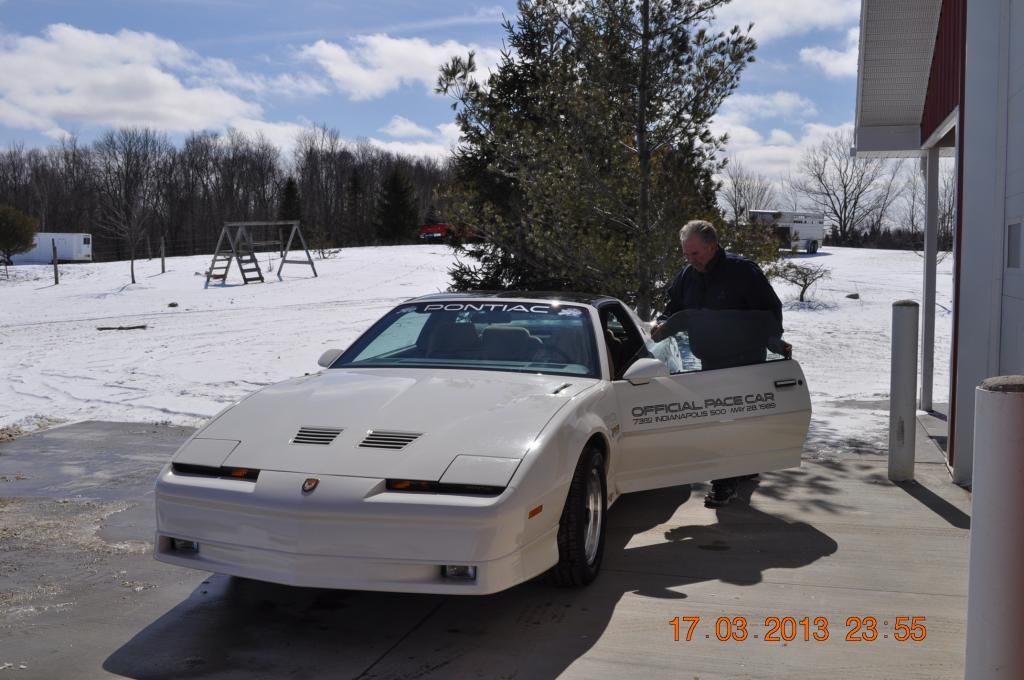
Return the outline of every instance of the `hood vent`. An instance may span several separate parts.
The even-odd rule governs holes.
[[[371,430],[364,439],[360,442],[359,447],[366,448],[375,448],[395,450],[401,450],[407,446],[416,439],[423,433],[402,432],[378,430]]]
[[[330,445],[344,429],[341,428],[313,427],[307,426],[301,428],[291,441],[294,444]]]

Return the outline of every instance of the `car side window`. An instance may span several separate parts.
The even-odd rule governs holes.
[[[767,349],[770,330],[775,323],[769,312],[758,310],[719,310],[698,309],[679,312],[664,324],[668,332],[675,332],[660,342],[648,341],[648,347],[653,355],[668,364],[671,374],[731,368],[786,359],[782,356]]]
[[[701,371],[702,367],[700,359],[694,355],[691,348],[688,334],[684,330],[659,342],[649,338],[644,339],[646,346],[651,355],[665,363],[669,367],[669,371],[671,375]]]
[[[612,380],[621,379],[622,375],[629,366],[639,358],[647,356],[651,356],[644,343],[644,337],[637,328],[632,318],[624,308],[618,303],[611,303],[599,309],[602,325],[602,329],[608,349],[612,366]]]

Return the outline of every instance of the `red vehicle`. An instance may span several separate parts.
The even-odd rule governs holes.
[[[422,242],[445,242],[450,240],[452,235],[452,229],[450,225],[445,223],[438,223],[421,226],[418,233],[418,239]]]

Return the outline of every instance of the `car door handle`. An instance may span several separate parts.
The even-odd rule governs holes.
[[[795,379],[785,379],[783,380],[778,380],[774,382],[775,387],[778,388],[792,387],[797,385],[798,381]]]

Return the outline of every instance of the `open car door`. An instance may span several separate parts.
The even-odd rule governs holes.
[[[686,335],[682,333],[658,343],[647,339],[647,349],[667,365],[660,376],[613,382],[623,432],[615,482],[620,493],[672,486],[799,466],[803,446],[808,432],[811,410],[808,388],[799,363],[772,354],[764,363],[701,371],[699,361],[689,353]]]

